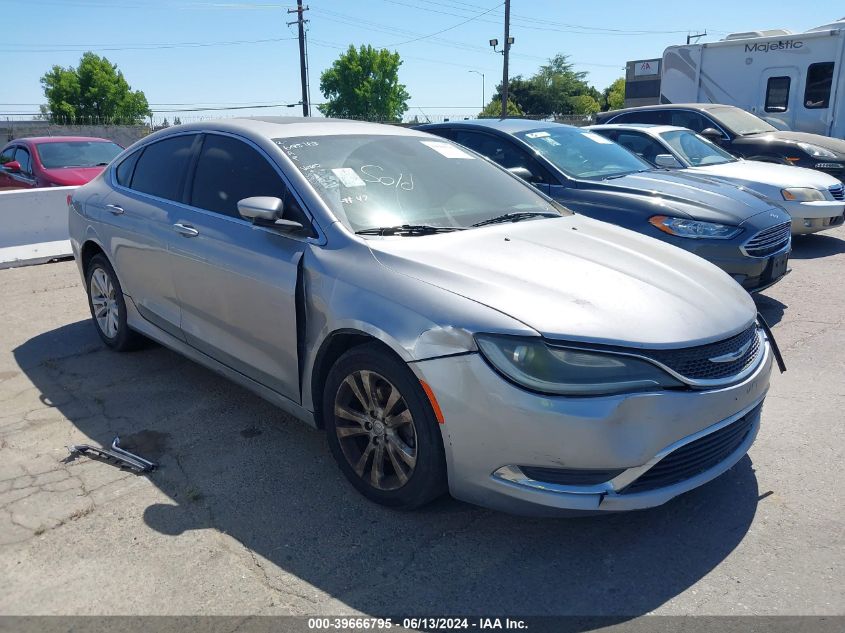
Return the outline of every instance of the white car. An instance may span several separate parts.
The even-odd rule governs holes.
[[[658,167],[684,169],[744,187],[761,195],[784,208],[792,216],[792,234],[809,234],[842,225],[845,220],[845,192],[842,181],[816,170],[787,165],[739,159],[689,129],[674,126],[637,124],[609,124],[592,126],[591,130],[616,142]]]

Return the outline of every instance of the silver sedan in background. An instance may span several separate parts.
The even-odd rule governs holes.
[[[573,214],[493,163],[448,141],[418,131],[363,123],[275,118],[196,123],[162,130],[131,146],[96,179],[74,193],[69,211],[70,235],[98,334],[110,349],[129,350],[145,335],[228,377],[312,425],[324,428],[334,457],[351,484],[373,501],[398,508],[419,507],[446,491],[463,500],[515,512],[542,513],[638,509],[658,505],[723,473],[744,455],[755,438],[772,366],[773,348],[747,293],[721,270],[688,252],[624,229]]]

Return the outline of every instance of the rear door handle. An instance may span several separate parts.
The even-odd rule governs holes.
[[[112,215],[120,215],[124,214],[124,210],[121,206],[113,204],[107,204],[106,207]]]
[[[195,237],[199,235],[199,231],[192,226],[180,223],[177,223],[173,225],[175,229],[178,233],[184,237]]]

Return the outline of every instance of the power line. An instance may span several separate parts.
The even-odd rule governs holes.
[[[506,3],[502,2],[495,6],[462,22],[441,30],[427,35],[423,35],[412,39],[385,46],[387,48],[406,44],[430,38],[445,32],[452,30],[477,19],[492,12]]]
[[[92,45],[78,44],[56,45],[50,46],[66,46],[70,48],[33,48],[29,50],[21,49],[0,49],[0,52],[19,53],[42,53],[65,52],[108,51],[139,50],[148,50],[182,48],[211,47],[259,44],[295,40],[297,37],[286,37],[284,38],[272,38],[253,40],[242,40],[215,42],[192,42],[149,44],[141,44],[130,46]],[[24,46],[22,45],[5,43],[4,46]]]

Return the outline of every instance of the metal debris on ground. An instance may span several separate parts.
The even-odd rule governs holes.
[[[127,467],[138,472],[150,472],[156,468],[157,464],[132,453],[120,447],[120,437],[116,436],[111,446],[111,449],[102,448],[85,444],[73,445],[68,447],[70,454],[74,458],[81,454],[96,457],[123,467]]]

